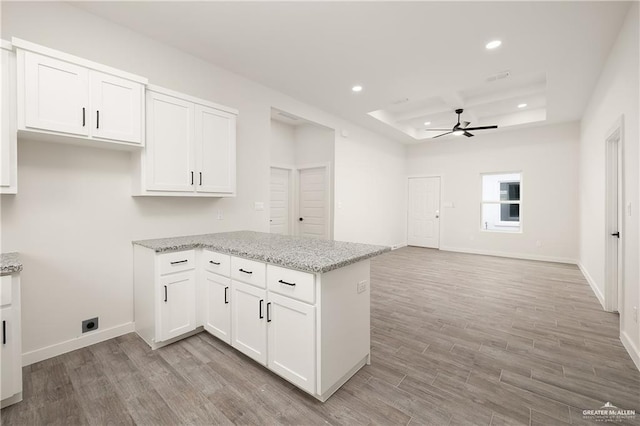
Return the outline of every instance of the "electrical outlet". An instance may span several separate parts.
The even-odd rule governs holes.
[[[84,333],[97,330],[98,329],[99,321],[98,323],[99,317],[94,317],[96,318],[93,318],[82,321],[82,333]]]
[[[257,211],[263,211],[265,208],[265,206],[264,202],[254,202],[254,210]]]
[[[368,282],[365,280],[361,281],[360,281],[357,286],[357,291],[359,294],[364,292],[366,291],[368,286],[367,287]]]

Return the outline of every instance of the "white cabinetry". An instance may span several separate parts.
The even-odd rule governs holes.
[[[206,250],[202,250],[202,278],[205,303],[203,307],[204,317],[203,321],[205,330],[228,344],[231,344],[231,281],[229,277],[230,273],[230,256]]]
[[[147,139],[146,150],[135,157],[134,195],[181,196],[235,196],[236,148],[236,110],[155,86],[149,86],[146,96],[146,128]]]
[[[28,42],[13,37],[12,42],[17,48],[17,111],[18,131],[50,141],[82,143],[91,146],[133,146],[140,147],[144,145],[143,119],[144,115],[144,86],[148,80],[140,77]]]
[[[134,250],[135,263],[134,268],[135,317],[135,325],[137,333],[154,349],[177,338],[197,329],[196,312],[196,269],[195,250],[190,250],[156,254],[151,250],[135,245]]]
[[[2,408],[22,400],[22,377],[21,324],[20,287],[19,273],[0,276],[0,315],[1,319],[0,364],[0,397]]]
[[[266,290],[255,287],[251,285],[232,280],[232,346],[251,358],[264,365],[267,365],[267,333],[265,312],[266,294]]]
[[[1,94],[0,151],[0,194],[17,194],[17,140],[16,117],[16,95],[15,62],[15,54],[10,43],[1,40],[0,52],[1,54],[1,67],[0,71],[1,77]]]

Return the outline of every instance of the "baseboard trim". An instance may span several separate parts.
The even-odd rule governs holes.
[[[402,243],[400,244],[396,244],[391,246],[391,250],[396,250],[407,246],[407,244]]]
[[[445,251],[492,256],[501,257],[512,258],[526,260],[543,261],[556,263],[577,264],[577,260],[570,258],[564,258],[549,256],[532,255],[532,254],[515,253],[496,251],[451,247],[441,246],[439,250]]]
[[[598,287],[595,281],[581,262],[579,261],[578,266],[580,270],[586,279],[595,295],[602,306],[603,310],[607,311],[605,304],[604,296]]]
[[[621,331],[620,335],[620,339],[623,345],[629,354],[635,365],[640,372],[640,351],[635,346],[632,341],[629,337],[625,332]]]
[[[69,352],[95,344],[135,331],[135,322],[128,323],[92,333],[32,351],[23,353],[22,356],[22,365],[25,366],[38,362]]]

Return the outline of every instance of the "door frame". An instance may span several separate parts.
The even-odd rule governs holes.
[[[300,191],[300,171],[317,168],[325,168],[325,207],[326,217],[325,230],[326,238],[333,239],[332,226],[333,215],[332,214],[332,183],[331,162],[324,162],[322,163],[311,163],[298,166],[295,170],[295,209],[294,207],[295,217],[299,217]],[[300,236],[300,230],[299,221],[295,220],[295,235]]]
[[[624,116],[620,116],[606,134],[604,141],[605,157],[605,263],[604,307],[607,312],[620,312],[622,308],[624,276],[623,272],[624,254],[624,181],[623,177],[624,159],[623,153],[624,139]],[[616,231],[620,233],[620,239],[612,238],[611,233]],[[617,229],[613,229],[617,223]]]
[[[288,223],[289,232],[288,235],[296,235],[294,218],[296,214],[296,211],[294,207],[296,204],[297,194],[295,194],[296,186],[295,180],[297,175],[295,167],[289,165],[271,164],[269,170],[271,180],[271,173],[272,169],[276,169],[287,170],[289,177],[289,181],[288,214],[289,218]],[[271,220],[271,192],[270,190],[269,207],[269,220]],[[271,226],[271,222],[269,222],[269,226]],[[269,227],[269,233],[271,230]]]
[[[410,195],[409,190],[409,179],[430,178],[436,178],[436,177],[440,179],[439,192],[439,215],[438,219],[442,220],[443,216],[442,213],[443,177],[442,175],[428,174],[428,175],[421,174],[417,175],[407,175],[406,198],[406,244],[408,247],[409,225],[409,199]],[[440,250],[442,238],[442,232],[441,221],[439,221],[438,232],[438,245],[437,250]]]

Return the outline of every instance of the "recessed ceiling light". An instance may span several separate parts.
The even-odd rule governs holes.
[[[495,49],[501,45],[503,43],[499,40],[494,40],[487,43],[485,47],[490,50]]]
[[[352,87],[352,91],[355,92],[361,92],[363,89],[364,88],[360,85],[356,85]]]
[[[456,136],[459,136],[465,133],[464,132],[463,130],[457,130],[452,133],[452,134]]]
[[[429,121],[427,121],[423,123],[425,124],[423,125],[427,126],[431,124],[431,122]]]
[[[522,104],[518,104],[517,107],[521,109],[527,107],[527,104],[525,103],[520,103]]]

